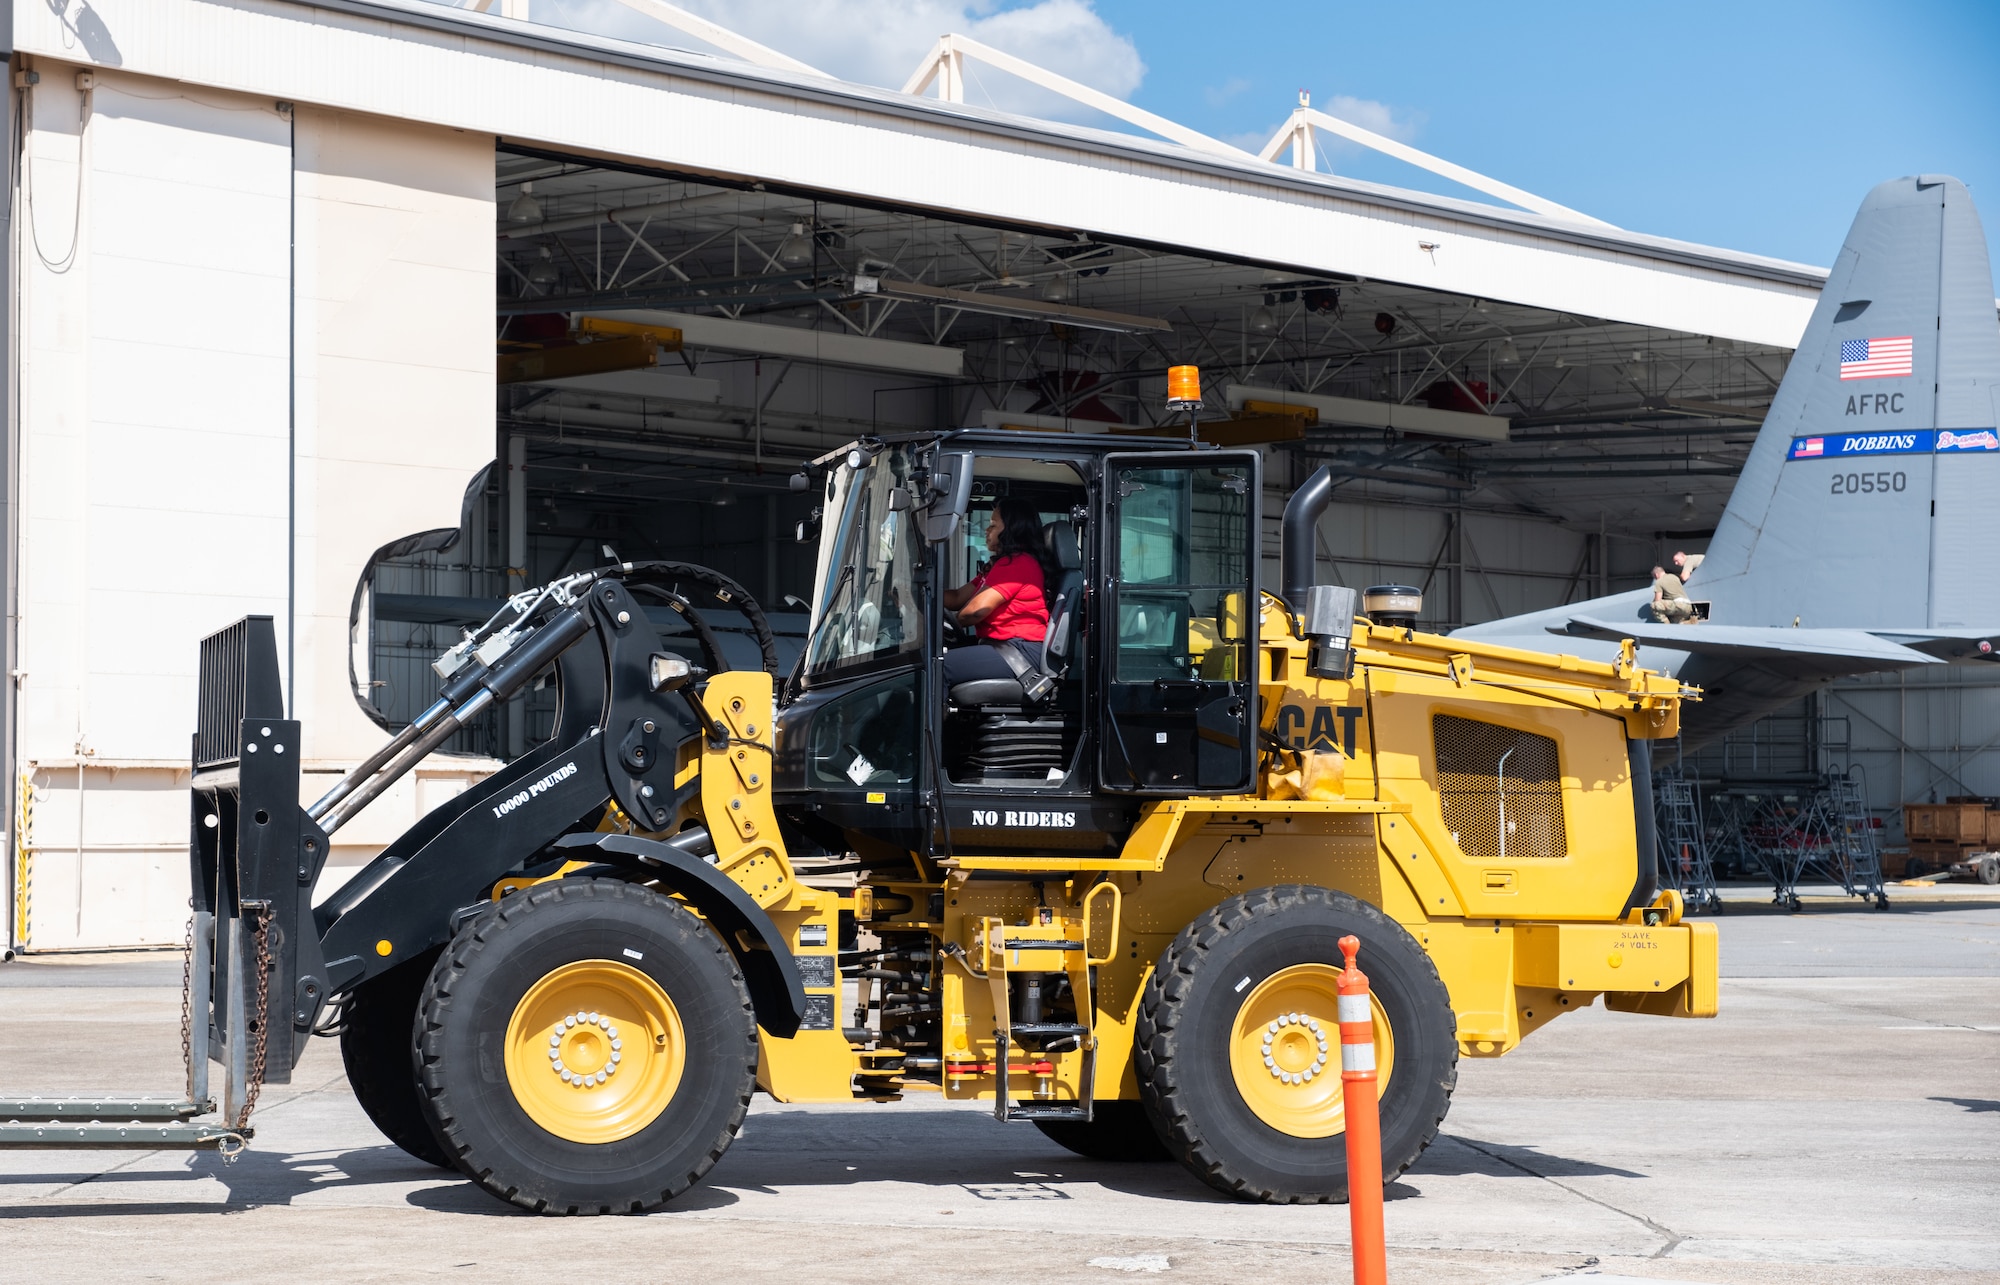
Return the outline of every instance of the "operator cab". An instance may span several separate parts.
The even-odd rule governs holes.
[[[934,857],[986,852],[1118,850],[1146,797],[1236,793],[1251,790],[1257,720],[1255,676],[1257,455],[1085,435],[968,431],[899,441],[858,443],[823,459],[820,553],[811,627],[777,724],[776,788],[787,818],[826,847],[863,849],[879,841]],[[944,658],[954,648],[991,646],[944,607],[945,591],[972,581],[994,557],[984,536],[996,507],[1009,499],[1031,504],[1048,554],[1044,573],[1047,613],[1039,664],[984,665],[994,676],[947,683]]]
[[[1086,528],[1089,495],[1084,476],[1073,462],[973,454],[970,499],[965,517],[939,549],[943,586],[968,584],[993,561],[984,536],[1000,502],[1020,499],[1033,507],[1047,559],[1045,604],[1048,615],[1038,666],[1024,665],[1024,675],[944,683],[942,766],[949,784],[1037,790],[1062,787],[1076,775],[1081,742],[1085,669],[1081,663],[1085,574],[1080,530]],[[991,645],[947,611],[942,613],[944,649]]]

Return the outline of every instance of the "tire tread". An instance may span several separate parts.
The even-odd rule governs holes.
[[[658,1207],[696,1185],[722,1157],[738,1134],[755,1088],[755,1016],[747,990],[739,981],[735,989],[750,1036],[750,1049],[728,1121],[695,1165],[651,1197],[615,1206],[605,1204],[588,1207],[572,1204],[557,1208],[545,1199],[493,1182],[493,1167],[478,1164],[460,1121],[452,1113],[448,1092],[435,1068],[442,1055],[440,1044],[455,985],[495,942],[539,906],[575,898],[659,901],[674,914],[688,913],[657,893],[612,879],[563,879],[509,896],[461,927],[435,966],[420,1003],[417,1045],[421,1083],[441,1145],[463,1174],[496,1197],[530,1212],[561,1215],[639,1213]],[[697,937],[733,971],[736,966],[724,943],[705,930]]]
[[[1290,1193],[1255,1184],[1209,1142],[1191,1117],[1178,1067],[1182,1041],[1177,1027],[1181,1000],[1189,993],[1208,959],[1233,935],[1258,920],[1297,907],[1323,906],[1361,915],[1387,933],[1407,931],[1371,903],[1334,890],[1310,885],[1274,885],[1229,898],[1191,921],[1165,949],[1142,994],[1136,1048],[1141,1098],[1167,1146],[1182,1163],[1216,1190],[1265,1203],[1338,1203],[1345,1200],[1345,1191],[1320,1195]],[[1384,1170],[1385,1184],[1407,1170],[1436,1137],[1446,1113],[1441,1107],[1426,1124],[1416,1151]],[[1446,1106],[1456,1085],[1458,1051],[1453,1038],[1443,1082]],[[1441,993],[1445,989],[1428,952],[1417,951]]]

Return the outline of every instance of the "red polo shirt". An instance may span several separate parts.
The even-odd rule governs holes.
[[[989,643],[1018,638],[1041,644],[1045,637],[1049,621],[1044,571],[1031,555],[1017,553],[1001,556],[973,584],[980,590],[991,589],[1001,592],[1003,600],[977,628],[981,638]]]

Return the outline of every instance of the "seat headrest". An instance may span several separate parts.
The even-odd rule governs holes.
[[[1043,530],[1044,541],[1061,568],[1067,571],[1075,571],[1083,569],[1079,545],[1073,525],[1067,518],[1048,523]]]

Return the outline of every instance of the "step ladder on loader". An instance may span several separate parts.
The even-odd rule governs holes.
[[[309,899],[328,850],[327,836],[300,808],[299,722],[285,718],[272,618],[252,615],[201,643],[200,705],[193,749],[191,862],[192,912],[185,952],[182,1040],[187,1076],[183,1097],[0,1096],[0,1149],[214,1149],[231,1156],[252,1136],[251,1116],[263,1085],[287,1083],[324,1004],[325,970]],[[211,1095],[211,1062],[219,1064],[220,1102]]]
[[[980,958],[976,968],[969,953],[959,956],[970,972],[988,981],[995,1020],[995,1052],[990,1072],[996,1079],[994,1115],[999,1121],[1093,1121],[1098,1044],[1092,1021],[1096,1006],[1094,969],[1112,960],[1120,929],[1121,895],[1116,884],[1099,883],[1085,895],[1079,919],[1047,915],[1040,924],[1009,924],[998,918],[987,918],[978,935]],[[1079,1095],[1071,1102],[1054,1098],[1055,1058],[1071,1052],[1080,1054]],[[1047,1020],[1047,998],[1057,978],[1066,978],[1074,1001],[1074,1022]],[[948,1077],[970,1077],[988,1069],[967,1058],[946,1058]],[[1089,944],[1097,926],[1108,926],[1106,956],[1091,956]],[[1015,1073],[1027,1073],[1033,1080],[1025,1101],[1015,1101]],[[1108,919],[1093,916],[1101,903],[1108,903]],[[1014,1061],[1017,1048],[1027,1056],[1024,1062]]]

